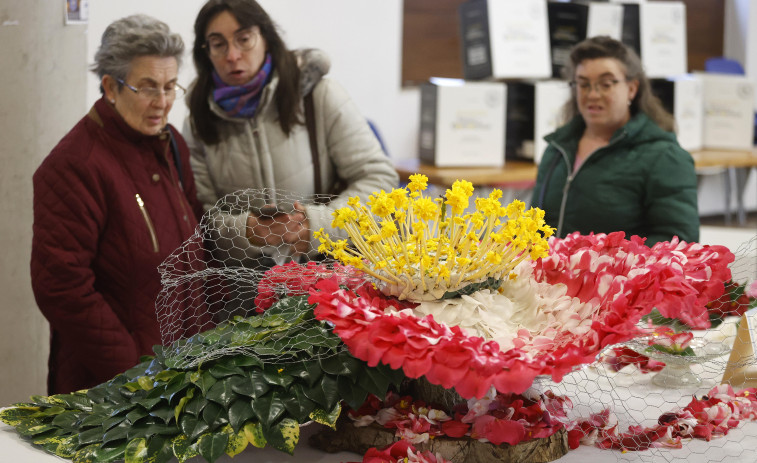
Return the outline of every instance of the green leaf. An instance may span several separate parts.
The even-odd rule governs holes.
[[[225,408],[228,408],[232,401],[238,396],[233,392],[232,387],[233,378],[242,378],[242,376],[231,376],[218,381],[209,389],[205,395],[206,399],[221,405]]]
[[[104,432],[105,432],[116,426],[120,424],[126,420],[126,416],[115,416],[117,417],[108,418],[102,422],[102,426],[101,427],[103,431]]]
[[[149,440],[147,448],[147,457],[149,463],[167,463],[174,457],[171,441],[161,437],[154,437]]]
[[[337,403],[335,407],[329,412],[322,409],[316,409],[310,414],[310,418],[314,421],[320,424],[326,425],[336,429],[336,423],[341,413],[341,404]]]
[[[265,437],[263,433],[262,425],[258,423],[248,423],[244,426],[243,431],[248,442],[258,448],[264,448],[267,442]]]
[[[93,455],[95,459],[98,463],[110,463],[119,460],[123,460],[127,442],[124,442],[120,444],[115,446],[101,446],[97,448],[93,451]]]
[[[97,428],[93,428],[82,432],[78,434],[79,440],[79,445],[82,446],[90,444],[98,443],[102,443],[104,434],[102,428],[101,427]]]
[[[76,449],[78,448],[79,442],[77,434],[72,436],[63,437],[57,447],[53,452],[54,454],[63,458],[71,459],[76,453]]]
[[[88,399],[93,403],[102,403],[108,395],[107,393],[106,384],[102,384],[88,390],[86,393]]]
[[[185,412],[193,415],[199,417],[204,407],[209,403],[203,396],[198,394],[198,395],[188,402],[185,408]]]
[[[201,420],[189,414],[186,414],[181,418],[180,427],[183,433],[189,437],[190,442],[195,442],[198,437],[209,430],[208,424]]]
[[[0,420],[10,426],[16,427],[20,423],[25,420],[30,418],[40,411],[40,407],[32,406],[19,406],[0,411]]]
[[[253,370],[250,374],[250,383],[253,389],[252,398],[258,398],[266,394],[270,390],[270,386],[264,378],[263,376],[263,372],[259,370]]]
[[[51,424],[67,432],[71,432],[75,430],[77,423],[81,420],[84,413],[75,411],[67,411],[58,415],[52,420]]]
[[[102,444],[109,444],[117,441],[122,439],[126,439],[128,432],[131,427],[126,420],[125,420],[118,425],[105,432],[102,438]]]
[[[131,425],[135,425],[141,420],[149,416],[149,412],[141,407],[137,407],[126,415],[126,419]]]
[[[229,366],[223,363],[218,363],[210,368],[209,371],[212,376],[219,379],[229,376],[236,375],[241,375],[245,372],[241,368],[233,366]]]
[[[352,408],[356,410],[359,409],[367,397],[368,393],[365,389],[353,383],[351,379],[345,376],[339,376],[337,379],[339,397],[347,403]]]
[[[200,455],[204,457],[209,463],[214,463],[220,456],[224,454],[229,440],[229,435],[225,433],[215,433],[211,434],[206,434],[201,437],[198,442],[198,447]]]
[[[286,418],[266,432],[264,433],[269,444],[276,449],[292,455],[299,440],[299,436],[300,426],[296,421],[289,418]]]
[[[178,404],[174,410],[174,417],[177,423],[179,422],[179,417],[186,405],[188,401],[189,401],[193,398],[195,390],[194,388],[188,390],[185,396],[181,398]]]
[[[224,452],[232,458],[240,453],[249,445],[243,429],[236,433],[229,424],[220,431],[228,435],[228,444]]]
[[[161,420],[168,425],[171,421],[175,419],[175,409],[164,404],[162,407],[156,407],[150,411],[150,415]]]
[[[69,409],[78,409],[84,411],[91,411],[93,405],[85,393],[75,393],[71,394],[62,394],[50,396],[52,402],[57,405],[62,405]]]
[[[232,428],[236,431],[240,430],[247,421],[254,417],[254,415],[250,400],[240,399],[233,402],[229,408],[228,411],[229,422]]]
[[[282,397],[282,401],[288,413],[300,423],[304,423],[307,419],[312,411],[318,406],[315,403],[306,397],[301,384],[295,384],[290,390],[288,395]]]
[[[293,377],[302,379],[308,386],[312,387],[322,374],[322,370],[318,362],[310,361],[306,361],[291,365],[286,365],[286,372]]]
[[[175,455],[180,463],[183,463],[187,460],[199,456],[195,445],[193,445],[189,438],[185,435],[181,434],[172,439],[171,443],[174,455]]]
[[[279,397],[279,392],[275,390],[270,393],[257,399],[253,399],[252,404],[252,408],[260,423],[265,427],[269,427],[273,425],[280,416],[284,413],[285,409],[283,402]]]
[[[98,445],[90,445],[78,450],[75,454],[72,459],[77,463],[96,463],[94,453],[98,447]]]
[[[253,367],[263,367],[263,363],[260,359],[255,356],[245,354],[235,356],[229,359],[229,366],[236,367],[246,368]]]
[[[143,390],[150,390],[153,388],[153,384],[154,382],[152,378],[148,376],[142,376],[137,379],[137,382]]]
[[[180,374],[180,372],[173,370],[165,370],[160,372],[154,376],[155,381],[164,382],[169,382],[175,377]]]
[[[275,369],[275,367],[265,369],[262,376],[265,381],[270,384],[286,388],[293,382],[294,378],[291,376],[285,373],[283,368]]]
[[[208,390],[218,381],[208,370],[191,378],[191,381],[199,387],[203,395],[206,395]]]
[[[33,436],[41,434],[54,428],[53,426],[40,419],[34,418],[30,418],[20,422],[19,424],[15,426],[17,432],[24,436]]]
[[[94,427],[100,427],[104,422],[110,418],[110,416],[98,413],[94,413],[85,416],[78,425],[81,430]],[[125,419],[125,416],[118,416],[121,420]]]
[[[681,350],[671,347],[666,347],[658,344],[654,344],[646,348],[648,352],[656,351],[664,353],[671,355],[682,356],[696,356],[695,351],[691,347],[687,347]]]
[[[334,405],[338,403],[340,399],[337,381],[334,377],[324,375],[321,382],[321,385],[326,401],[325,403],[321,403],[322,406],[327,409],[331,409]]]
[[[131,440],[127,445],[125,449],[124,456],[125,463],[147,463],[147,444],[146,439],[142,438]]]
[[[211,431],[214,431],[223,425],[228,424],[228,416],[224,408],[220,405],[214,402],[208,402],[204,408],[202,414],[202,418],[205,423],[207,423]]]

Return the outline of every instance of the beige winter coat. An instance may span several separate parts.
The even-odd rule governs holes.
[[[227,123],[220,127],[221,141],[218,145],[205,145],[193,135],[189,119],[185,122],[183,133],[191,152],[191,165],[194,172],[198,195],[206,211],[211,209],[219,199],[236,191],[250,188],[297,193],[310,198],[315,192],[313,164],[306,125],[296,125],[288,136],[281,129],[273,99],[279,76],[275,73],[264,89],[257,113],[253,119],[233,118],[226,116],[217,104],[210,99],[211,109]],[[364,202],[371,193],[381,190],[388,191],[397,187],[398,177],[390,160],[385,154],[363,115],[341,86],[331,79],[321,77],[329,68],[329,61],[322,53],[312,50],[300,55],[303,72],[303,94],[313,93],[316,128],[323,192],[330,192],[338,176],[348,187],[328,205],[305,204],[311,232],[324,228],[332,235],[341,235],[330,228],[333,210],[345,206],[349,197],[360,196]],[[215,220],[221,234],[228,241],[217,245],[230,250],[244,251],[244,256],[235,251],[233,257],[248,258],[260,255],[260,249],[249,244],[245,237],[247,213],[219,215]],[[317,249],[319,242],[311,239],[312,248]]]

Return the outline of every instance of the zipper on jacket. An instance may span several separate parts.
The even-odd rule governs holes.
[[[573,180],[578,173],[592,155],[601,149],[607,148],[615,144],[627,136],[625,129],[618,137],[610,141],[607,145],[597,149],[588,155],[587,157],[575,171],[572,169],[567,154],[563,148],[555,142],[550,142],[561,154],[567,165],[567,170],[569,173],[563,189],[557,229],[555,236],[562,237],[562,230],[564,222],[565,209],[567,204],[567,199],[568,191]]]
[[[144,205],[144,202],[138,192],[135,197],[141,213],[146,223],[151,239],[153,246],[153,250],[156,254],[159,252],[159,245],[157,237],[153,223]]]

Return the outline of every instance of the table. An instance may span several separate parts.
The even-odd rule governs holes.
[[[402,181],[408,181],[409,176],[415,173],[427,175],[430,184],[446,187],[451,185],[455,180],[462,179],[469,181],[475,186],[493,186],[502,188],[529,189],[535,184],[538,167],[534,163],[525,161],[507,161],[503,167],[438,167],[420,163],[418,159],[395,161],[395,168]],[[743,202],[743,193],[752,167],[757,167],[757,148],[748,151],[706,150],[691,152],[695,163],[695,167],[700,175],[711,173],[722,173],[726,174],[725,191],[726,208],[725,206],[726,223],[730,222],[731,209],[730,205],[732,184],[736,184],[737,215],[740,224],[744,224],[746,214]]]

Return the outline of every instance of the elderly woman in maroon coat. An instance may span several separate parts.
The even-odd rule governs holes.
[[[35,299],[51,327],[48,387],[50,394],[68,392],[94,386],[137,364],[141,355],[150,354],[153,346],[162,340],[154,305],[160,289],[159,264],[193,234],[202,210],[197,198],[185,140],[166,121],[173,102],[185,92],[176,80],[184,46],[181,38],[161,22],[141,14],[114,21],[105,31],[92,69],[100,78],[102,97],[53,150],[34,174],[34,217],[31,271]],[[187,316],[184,326],[197,326],[197,320]]]

